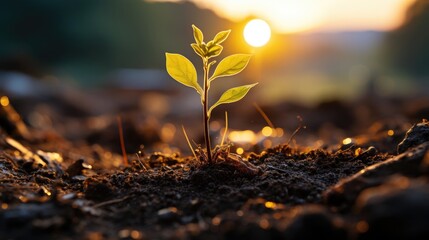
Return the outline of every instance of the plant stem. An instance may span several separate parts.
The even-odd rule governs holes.
[[[208,160],[211,164],[212,161],[211,148],[209,130],[209,120],[210,116],[208,114],[208,96],[209,84],[208,80],[209,70],[209,66],[208,59],[203,59],[204,77],[204,89],[203,87],[204,95],[202,100],[203,108],[204,129],[205,144],[207,153]]]

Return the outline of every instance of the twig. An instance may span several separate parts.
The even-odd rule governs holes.
[[[335,152],[335,154],[342,153],[352,149],[354,146],[355,148],[355,144],[350,144],[347,148],[343,149],[339,149],[339,150]]]
[[[123,201],[129,198],[130,198],[130,196],[126,196],[126,197],[118,199],[115,199],[99,203],[93,206],[93,208],[98,208],[108,205],[118,203]]]
[[[307,127],[302,125],[303,120],[301,116],[298,115],[297,118],[299,122],[299,125],[298,126],[292,134],[288,140],[286,144],[287,145],[289,145],[290,142],[295,136],[299,131],[302,128],[306,129],[305,128]]]
[[[268,168],[270,169],[279,171],[285,173],[289,173],[285,170],[281,169],[275,167],[271,165],[267,165]]]
[[[199,160],[198,159],[193,148],[192,147],[191,143],[190,142],[187,134],[185,129],[183,125],[182,124],[182,129],[187,142],[189,147],[193,154],[195,158],[195,160]]]
[[[10,103],[10,99],[6,96],[2,96],[0,99],[0,104],[4,111],[6,112],[6,116],[9,122],[13,124],[16,128],[17,132],[24,138],[28,140],[32,140],[32,136],[26,125],[19,114],[13,107]]]
[[[144,170],[148,170],[147,169],[143,163],[142,162],[140,158],[139,152],[138,154],[137,152],[136,155],[141,166]]]
[[[117,121],[119,132],[120,141],[121,147],[123,158],[123,162],[124,166],[128,166],[128,159],[125,147],[124,139],[123,134],[122,121],[120,116],[117,116]]]
[[[268,117],[267,115],[262,109],[255,101],[253,104],[254,106],[264,119],[267,123],[269,127],[274,128],[275,128],[272,122]]]
[[[9,137],[6,137],[5,139],[6,143],[13,147],[17,150],[21,152],[24,156],[25,159],[31,158],[38,164],[44,166],[48,165],[42,159],[39,155],[35,154],[30,150],[23,146],[22,144],[15,140]]]

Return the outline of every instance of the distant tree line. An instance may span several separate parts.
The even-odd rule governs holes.
[[[149,3],[142,0],[37,0],[19,0],[15,1],[5,1],[0,4],[0,70],[11,70],[15,68],[39,75],[44,73],[63,74],[68,75],[82,82],[98,79],[104,74],[113,69],[120,68],[161,68],[165,65],[164,52],[169,51],[183,52],[191,54],[191,48],[187,46],[192,41],[191,24],[194,23],[205,29],[210,33],[230,27],[231,23],[207,10],[202,10],[190,3],[177,4],[173,3]]]
[[[387,35],[385,48],[386,50],[387,61],[396,69],[421,81],[425,81],[429,80],[429,0],[416,0],[408,9],[403,24],[398,28]]]

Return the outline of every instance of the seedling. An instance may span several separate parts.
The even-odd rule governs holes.
[[[212,154],[209,131],[209,123],[212,112],[218,105],[236,102],[242,99],[257,83],[235,87],[230,89],[226,90],[216,102],[209,107],[209,90],[212,82],[217,79],[222,77],[235,75],[242,71],[247,65],[251,57],[249,54],[234,54],[223,59],[216,67],[210,77],[210,69],[217,62],[213,58],[219,56],[224,48],[220,45],[229,37],[231,30],[222,31],[217,34],[214,39],[205,43],[202,31],[194,25],[192,25],[195,42],[190,45],[197,55],[201,57],[203,65],[203,87],[200,86],[197,79],[197,72],[192,62],[182,55],[173,53],[166,53],[166,69],[170,76],[175,80],[184,85],[195,89],[200,96],[203,110],[203,117],[204,137],[205,141],[207,158],[209,162],[213,162],[218,154]]]

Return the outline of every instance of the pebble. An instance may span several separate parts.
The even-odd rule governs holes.
[[[399,143],[397,149],[398,153],[402,153],[413,147],[417,146],[425,142],[429,142],[429,121],[425,120],[424,120],[420,123],[416,124],[409,129],[401,143]]]
[[[159,218],[159,221],[165,223],[169,223],[173,222],[177,220],[179,216],[179,212],[177,208],[175,207],[167,207],[169,208],[165,208],[158,210],[157,214]]]

